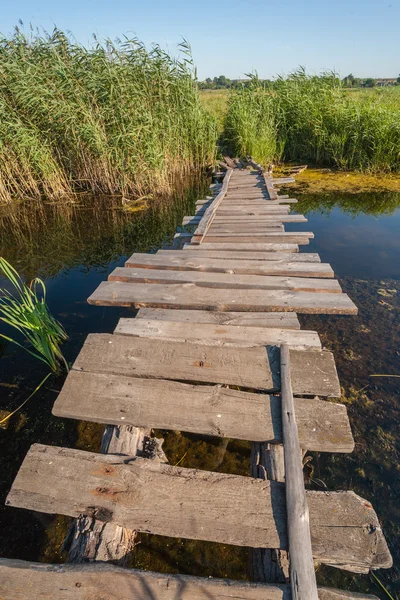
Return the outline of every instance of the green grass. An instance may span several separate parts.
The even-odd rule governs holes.
[[[345,90],[333,72],[320,76],[308,76],[301,68],[286,79],[279,79],[268,87],[254,78],[251,88],[234,91],[230,97],[225,124],[226,138],[235,154],[243,155],[250,154],[260,163],[283,160],[306,162],[318,166],[330,166],[367,172],[400,172],[400,95],[396,89],[384,90],[374,90],[373,93],[361,91],[356,95]]]
[[[188,44],[181,44],[182,58],[178,60],[172,58],[157,46],[148,51],[138,40],[125,38],[117,43],[96,41],[90,49],[81,46],[56,29],[50,34],[26,36],[17,29],[12,37],[0,37],[0,200],[8,201],[16,197],[45,197],[57,199],[76,190],[130,196],[169,192],[178,178],[183,179],[187,173],[201,169],[213,163],[218,132],[216,118],[204,109],[199,96]]]

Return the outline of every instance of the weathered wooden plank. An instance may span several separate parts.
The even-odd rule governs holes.
[[[280,391],[279,354],[278,348],[209,346],[202,344],[189,344],[179,341],[164,342],[143,338],[132,338],[125,336],[112,336],[108,334],[91,334],[87,338],[73,366],[74,370],[159,379],[169,379],[193,382],[218,383],[268,391]],[[292,383],[295,394],[340,397],[340,387],[333,356],[330,352],[314,350],[310,351],[291,350],[292,372]]]
[[[231,253],[223,253],[220,259],[218,252],[212,252],[197,250],[193,252],[169,251],[160,251],[155,254],[145,254],[135,253],[126,261],[125,266],[129,268],[154,269],[163,269],[175,271],[201,271],[219,273],[266,275],[292,275],[298,277],[325,277],[332,278],[334,274],[330,265],[317,262],[302,262],[296,259],[302,256],[311,256],[307,254],[284,254],[282,259],[280,253],[270,253],[266,255],[269,260],[245,260],[245,257],[252,253],[242,252],[239,259]],[[208,257],[209,253],[213,257]]]
[[[307,262],[320,263],[321,259],[317,253],[288,253],[276,251],[277,252],[263,252],[237,251],[234,255],[229,251],[221,251],[219,248],[215,249],[205,249],[201,247],[192,247],[189,245],[184,245],[182,249],[185,250],[185,255],[191,258],[201,257],[206,258],[229,259],[237,261],[246,260],[267,261]],[[182,256],[181,250],[161,250],[157,251],[156,255],[164,255],[177,256],[177,251]],[[330,265],[324,265],[330,269]]]
[[[271,200],[273,200],[277,199],[278,195],[273,185],[272,178],[270,174],[264,171],[262,174],[264,179],[268,194]]]
[[[35,444],[30,449],[18,473],[5,504],[52,514],[57,513],[75,517],[82,513],[92,514],[104,521],[111,521],[128,528],[167,536],[206,540],[242,546],[288,548],[285,509],[285,488],[283,484],[241,476],[174,467],[140,458],[127,462],[125,457],[102,455],[76,450]],[[328,564],[345,564],[356,572],[365,572],[371,568],[389,567],[393,564],[376,515],[370,503],[351,492],[307,492],[314,560]]]
[[[258,289],[293,290],[317,292],[341,293],[341,288],[337,280],[300,277],[286,277],[246,274],[219,273],[213,272],[176,269],[178,270],[149,268],[129,268],[117,267],[109,276],[109,281],[120,281],[134,283],[157,283],[161,284],[186,283],[193,283],[200,286],[208,287],[238,289]]]
[[[321,343],[318,335],[315,331],[251,327],[232,325],[218,325],[192,322],[189,327],[184,323],[180,322],[122,318],[118,323],[114,333],[120,335],[126,335],[144,338],[170,340],[181,340],[191,343],[199,344],[204,343],[210,346],[268,346],[279,346],[286,343],[293,348],[306,349],[321,348]]]
[[[225,195],[228,188],[229,181],[233,171],[229,169],[226,174],[224,178],[222,186],[218,194],[215,198],[211,205],[207,208],[197,228],[196,229],[195,234],[192,240],[193,244],[201,242],[203,237],[206,233],[215,215],[219,205],[222,201]]]
[[[275,221],[262,224],[236,223],[222,223],[212,224],[209,229],[206,235],[215,236],[221,234],[225,235],[228,234],[232,236],[236,235],[249,237],[254,236],[260,237],[272,233],[284,233],[285,229],[282,221]]]
[[[270,231],[254,233],[212,233],[209,230],[204,237],[204,243],[224,243],[233,242],[244,243],[254,241],[258,243],[289,243],[301,245],[309,245],[309,239],[315,238],[313,232],[278,232]]]
[[[253,198],[246,198],[245,200],[246,204],[260,203],[266,202],[270,206],[277,205],[294,204],[299,201],[295,198],[290,198],[287,194],[282,196],[278,196],[276,200],[271,200],[267,197]],[[227,194],[222,202],[225,204],[239,204],[243,203],[243,197],[232,197]]]
[[[207,323],[223,325],[243,325],[249,327],[276,327],[290,329],[300,329],[300,324],[296,313],[288,313],[276,312],[270,313],[264,312],[260,313],[254,312],[250,313],[183,310],[141,308],[136,315],[136,319],[152,319],[164,321],[178,321],[188,323],[194,322],[201,323]]]
[[[131,600],[219,600],[291,600],[289,585],[265,585],[225,579],[203,578],[184,575],[171,575],[133,569],[125,569],[104,563],[77,565],[35,563],[9,559],[0,558],[0,596],[6,600]],[[326,588],[318,588],[319,600],[379,600],[374,596],[366,595]]]
[[[176,381],[147,379],[100,373],[82,372],[71,370],[52,410],[53,414],[60,417],[117,425],[121,424],[160,429],[176,430],[211,436],[272,443],[282,443],[282,422],[280,397],[244,392],[218,386],[184,384]],[[345,405],[317,399],[295,398],[296,417],[301,445],[313,451],[326,452],[350,452],[355,448]]]
[[[217,216],[213,221],[210,227],[210,229],[218,225],[229,223],[237,223],[241,225],[245,225],[250,228],[256,224],[265,227],[280,227],[283,222],[306,222],[306,219],[301,215],[283,215],[278,217],[269,216],[261,222],[262,223],[249,220],[239,220],[237,217],[230,221],[220,217],[216,222]],[[200,216],[185,216],[182,221],[182,226],[195,225],[200,222],[201,218]],[[227,218],[231,220],[231,217]]]
[[[281,177],[279,178],[273,178],[271,179],[271,183],[274,185],[281,185],[295,182],[295,179],[292,177]]]
[[[243,203],[234,205],[227,202],[226,203],[222,202],[218,208],[217,213],[218,215],[226,213],[232,214],[253,213],[251,212],[262,214],[288,214],[290,211],[290,206],[281,204],[277,205],[269,204],[267,200],[264,205],[253,205],[251,204],[247,205],[244,200]]]
[[[293,598],[300,600],[318,600],[318,596],[311,541],[308,506],[304,484],[303,468],[298,429],[296,421],[296,412],[291,383],[289,347],[285,343],[281,347],[281,390],[282,424],[285,471],[286,495],[287,523],[289,547],[290,567],[290,581]]]
[[[269,223],[288,223],[307,222],[307,220],[302,214],[294,214],[266,215],[259,217],[248,215],[244,217],[239,215],[234,215],[218,216],[218,213],[214,220],[212,226],[219,224],[234,223],[242,223],[246,225],[251,225],[255,223],[258,223],[262,225],[266,225]]]
[[[226,242],[222,243],[212,243],[204,241],[203,242],[200,247],[195,245],[190,245],[192,249],[198,248],[202,250],[235,251],[236,254],[241,251],[260,252],[298,252],[299,248],[297,244],[281,243],[267,243],[261,242],[245,243],[241,243],[239,248],[237,243]]]
[[[200,287],[194,283],[176,284],[154,284],[131,283],[116,281],[101,282],[97,289],[88,299],[89,304],[108,306],[116,306],[165,308],[228,311],[233,310],[242,312],[247,311],[266,312],[279,311],[291,311],[306,314],[357,314],[357,308],[346,294],[330,293],[320,293],[277,290],[237,289],[234,295],[227,289]]]

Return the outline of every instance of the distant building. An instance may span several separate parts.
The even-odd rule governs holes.
[[[392,86],[397,84],[397,78],[379,78],[377,79],[376,80],[376,86],[379,87]]]

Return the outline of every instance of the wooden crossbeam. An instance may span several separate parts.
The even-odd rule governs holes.
[[[139,458],[128,462],[125,456],[95,454],[78,450],[34,444],[30,449],[19,471],[6,500],[7,505],[54,514],[63,514],[76,517],[83,513],[107,522],[111,521],[130,529],[174,537],[205,540],[249,547],[271,547],[284,549],[288,547],[285,507],[285,490],[283,484],[240,476],[175,467]],[[307,492],[314,560],[327,564],[344,566],[356,572],[366,572],[371,568],[389,567],[393,564],[376,515],[370,503],[351,492]]]
[[[268,262],[275,261],[287,262],[316,263],[320,263],[321,259],[317,253],[311,253],[307,252],[297,253],[277,251],[240,251],[238,249],[234,255],[231,251],[223,251],[214,248],[212,249],[201,247],[195,247],[187,244],[182,247],[186,254],[182,255],[181,250],[158,250],[156,256],[167,256],[174,257],[178,256],[185,256],[193,259],[201,257],[204,258],[229,259],[237,263],[238,261],[247,260],[258,261],[264,261]],[[334,273],[329,265],[325,265],[330,273]]]

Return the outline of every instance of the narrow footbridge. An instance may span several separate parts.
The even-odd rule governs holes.
[[[75,517],[64,546],[68,551],[68,564],[50,565],[0,559],[0,598],[6,600],[314,600],[368,599],[374,596],[316,587],[314,566],[322,563],[359,574],[391,566],[391,557],[372,504],[350,491],[311,491],[304,488],[302,461],[307,451],[350,453],[355,445],[345,405],[332,401],[341,395],[333,354],[323,349],[317,332],[302,330],[296,313],[357,315],[357,308],[341,288],[330,266],[321,262],[317,253],[299,252],[299,246],[307,245],[313,233],[285,231],[285,223],[305,223],[307,218],[291,211],[297,201],[278,194],[275,186],[283,183],[251,161],[247,166],[231,162],[221,183],[213,185],[213,195],[197,202],[195,215],[185,217],[176,238],[182,249],[160,250],[154,254],[133,253],[123,268],[117,268],[89,299],[89,304],[138,308],[137,316],[120,320],[113,334],[89,334],[52,410],[57,416],[106,424],[100,454],[36,444],[29,450],[7,498],[7,505],[36,511]],[[161,574],[127,568],[138,532],[249,547],[251,555],[250,582]],[[217,437],[247,440],[253,444],[249,477],[170,466],[159,439],[152,435],[152,429],[176,430]]]

